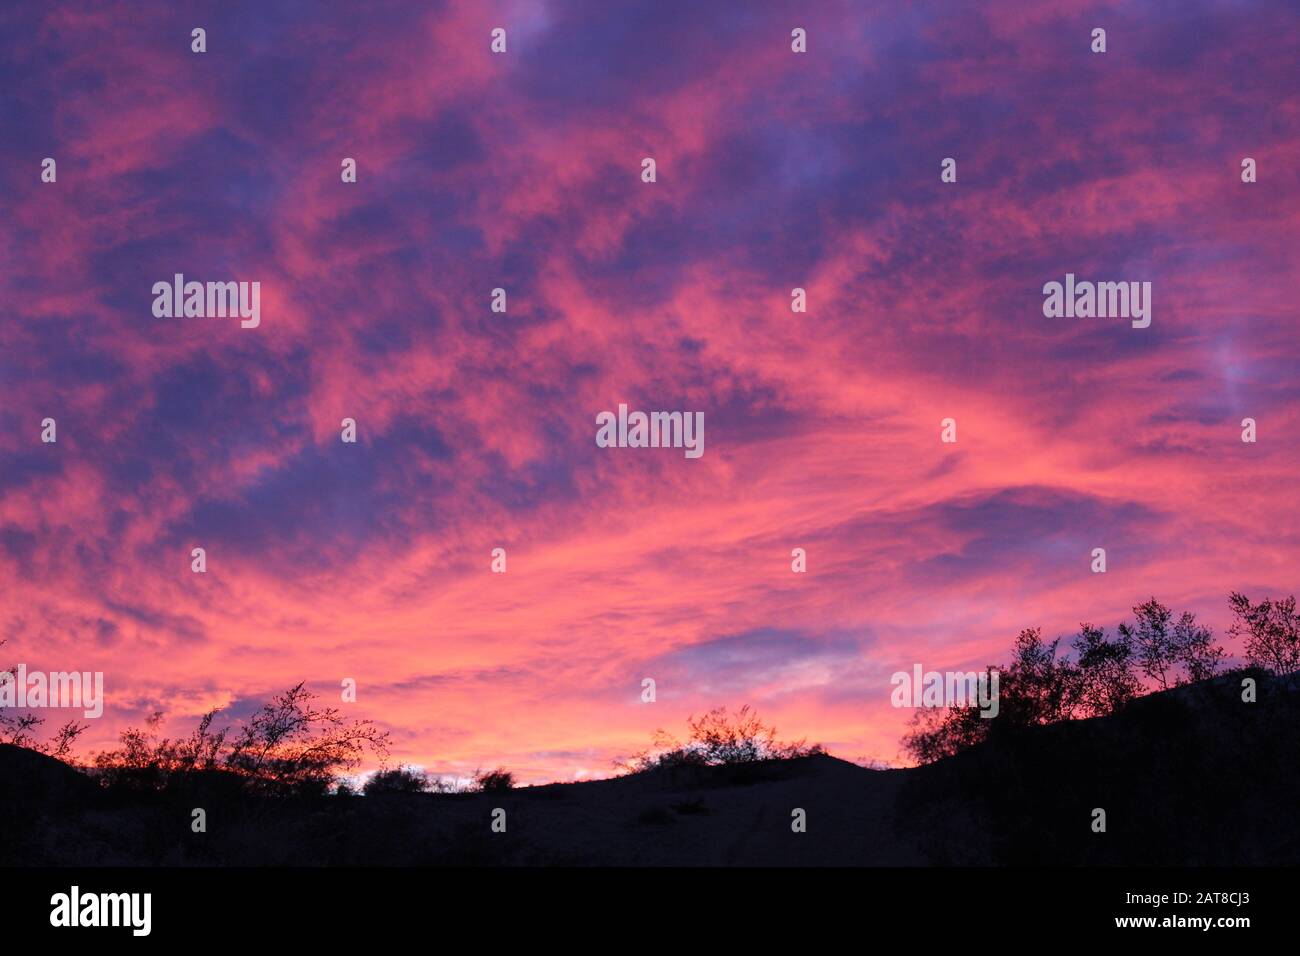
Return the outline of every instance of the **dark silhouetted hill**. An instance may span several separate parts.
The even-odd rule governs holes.
[[[163,793],[106,790],[59,761],[13,747],[0,747],[0,811],[6,816],[0,864],[131,864],[670,865],[873,865],[1294,864],[1300,861],[1300,713],[1294,681],[1237,673],[1141,698],[1114,715],[1003,734],[956,756],[915,769],[871,770],[825,755],[733,766],[669,768],[605,780],[466,794],[407,793],[270,799],[245,795],[227,781],[198,779]],[[1241,681],[1247,675],[1259,682],[1258,702],[1243,703]],[[191,810],[206,809],[208,833],[191,833]],[[491,832],[495,808],[506,810],[506,833]],[[806,813],[807,833],[791,832],[794,810]],[[1095,808],[1106,811],[1106,832],[1092,831]]]

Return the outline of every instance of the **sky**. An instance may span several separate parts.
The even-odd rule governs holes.
[[[177,735],[214,707],[235,721],[299,680],[344,711],[392,731],[392,760],[455,776],[500,764],[526,782],[608,776],[615,761],[712,706],[751,704],[785,736],[821,742],[838,757],[896,762],[910,711],[890,706],[894,671],[968,669],[1002,661],[1022,627],[1069,635],[1084,621],[1112,628],[1151,595],[1210,624],[1229,649],[1227,592],[1276,597],[1297,591],[1300,400],[1296,251],[1300,246],[1300,8],[1286,2],[655,2],[151,3],[7,4],[0,14],[0,505],[0,664],[104,672],[106,709],[81,742],[87,755],[158,709]],[[703,412],[706,450],[597,447],[595,416],[618,408]],[[191,281],[260,281],[260,326],[225,317],[154,317],[152,285],[181,273]],[[1152,320],[1044,317],[1043,285],[1065,278],[1152,283]],[[1108,31],[1105,54],[1090,52],[1094,27]],[[791,312],[791,289],[806,289],[807,312]],[[342,419],[356,419],[357,443],[341,441]],[[507,572],[492,573],[492,549],[506,549]],[[807,53],[791,51],[794,28],[807,30]],[[506,313],[490,309],[493,288],[507,290]],[[1256,160],[1257,182],[1242,182],[1242,158]],[[792,548],[806,549],[807,572],[792,571]],[[506,53],[489,49],[495,27],[506,29]],[[191,52],[193,28],[206,30],[206,53]],[[1257,442],[1241,441],[1244,417],[1256,419]],[[345,678],[357,683],[356,703],[339,702]]]

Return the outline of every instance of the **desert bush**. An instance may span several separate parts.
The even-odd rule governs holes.
[[[382,793],[422,793],[430,790],[430,781],[423,772],[406,766],[400,766],[392,769],[378,771],[367,780],[362,791],[366,796]]]
[[[45,719],[29,713],[10,715],[0,708],[0,742],[37,751],[57,759],[64,759],[70,756],[72,747],[78,737],[90,727],[71,720],[61,726],[48,741],[41,740],[36,734],[37,729],[45,723]],[[0,671],[0,683],[17,679],[17,666]],[[0,648],[8,642],[4,639],[0,639]]]
[[[474,777],[473,789],[478,792],[499,792],[514,789],[516,783],[513,773],[503,768],[498,768],[494,770],[476,773]]]
[[[237,778],[247,791],[278,794],[325,794],[341,772],[357,769],[366,750],[385,758],[389,736],[367,720],[345,721],[336,708],[317,708],[313,703],[316,696],[299,684],[268,702],[241,727],[228,727],[212,731],[216,710],[204,715],[190,738],[175,740],[158,736],[163,716],[159,711],[146,720],[144,728],[129,728],[119,736],[120,747],[94,755],[97,776],[105,786],[138,789],[163,789],[198,773],[223,772]]]
[[[627,758],[615,762],[615,767],[627,773],[711,766],[730,766],[769,760],[787,760],[826,752],[819,744],[809,745],[803,740],[787,744],[778,740],[776,728],[765,723],[749,705],[744,705],[732,715],[725,707],[717,707],[698,717],[688,717],[689,738],[683,743],[661,729],[656,731],[650,747]]]

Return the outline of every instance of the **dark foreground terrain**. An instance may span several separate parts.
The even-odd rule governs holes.
[[[829,756],[651,773],[600,781],[542,786],[500,793],[416,794],[270,799],[232,793],[229,781],[202,777],[164,794],[106,790],[78,770],[31,751],[0,744],[0,865],[317,865],[344,864],[414,865],[683,865],[1294,864],[1300,862],[1300,726],[1295,693],[1261,683],[1258,703],[1242,703],[1239,675],[1138,699],[1117,715],[1042,727],[993,741],[932,765],[912,769],[873,771]],[[191,811],[206,809],[207,833],[191,833]],[[495,808],[506,810],[506,833],[491,832]],[[791,832],[794,809],[806,812],[807,832]],[[1105,809],[1106,832],[1093,832],[1094,808]]]

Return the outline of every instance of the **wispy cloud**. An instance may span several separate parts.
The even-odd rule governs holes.
[[[1114,620],[1152,592],[1223,624],[1228,586],[1294,591],[1300,538],[1293,507],[1300,411],[1294,298],[1300,161],[1294,7],[1284,3],[954,5],[566,3],[369,4],[214,4],[185,13],[111,1],[86,9],[25,6],[0,15],[0,180],[6,219],[0,254],[0,632],[30,665],[104,670],[108,706],[92,747],[159,702],[179,725],[203,710],[306,680],[329,696],[346,676],[358,680],[356,711],[400,730],[401,760],[441,768],[512,764],[534,778],[588,772],[694,711],[753,700],[788,733],[891,755],[904,717],[888,706],[888,672],[914,661],[953,666],[996,660],[1020,626]],[[592,416],[617,404],[705,411],[709,448],[703,459],[596,449]],[[1140,334],[1123,322],[1044,320],[1040,287],[1067,272],[1154,282],[1154,324]],[[262,324],[151,317],[150,286],[174,275],[262,282]],[[1086,51],[1094,20],[1110,29],[1106,56]],[[1110,551],[1107,575],[1087,573],[1091,547]],[[487,50],[493,26],[511,31],[507,56]],[[809,29],[809,54],[789,53],[792,26]],[[1237,164],[1257,157],[1261,182],[1242,185]],[[1244,416],[1260,421],[1257,445],[1237,440]],[[489,573],[491,548],[507,548],[509,573]],[[959,443],[939,443],[939,421],[957,418]],[[42,418],[58,420],[58,445],[39,443]],[[659,182],[640,182],[641,157],[658,159]],[[939,183],[944,156],[958,158],[958,183]],[[204,26],[209,52],[191,54],[188,31]],[[58,159],[58,183],[38,181],[43,157]],[[792,287],[808,290],[808,314],[789,311]],[[343,417],[357,419],[358,444],[339,442]],[[508,289],[508,314],[489,311],[494,287]],[[640,703],[642,678],[659,681],[658,702]],[[190,573],[190,548],[202,546],[209,572]],[[358,182],[340,183],[342,158],[358,160]],[[790,572],[793,547],[808,550],[808,573]]]

